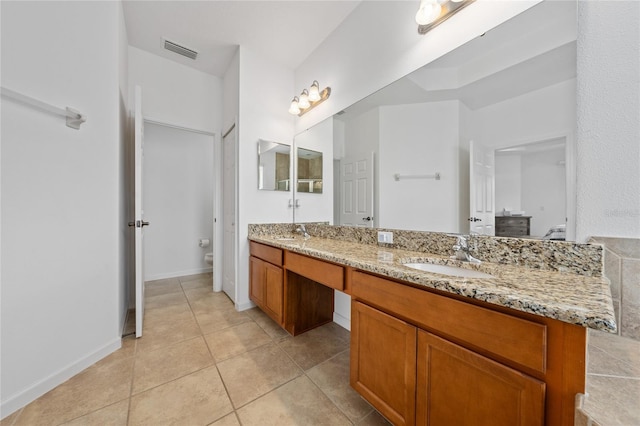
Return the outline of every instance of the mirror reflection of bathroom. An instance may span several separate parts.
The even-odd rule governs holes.
[[[565,240],[567,209],[566,137],[556,138],[511,146],[495,150],[495,191],[496,235],[538,238],[553,240]]]
[[[322,152],[315,151],[307,149],[298,148],[297,153],[297,192],[314,193],[322,193],[323,187],[323,156]]]
[[[290,191],[290,181],[291,149],[290,145],[260,139],[258,142],[258,189],[262,190],[285,191]]]

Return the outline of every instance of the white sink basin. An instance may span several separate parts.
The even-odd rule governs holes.
[[[470,278],[495,278],[492,275],[475,270],[446,265],[441,265],[429,263],[405,263],[404,266],[423,271],[428,272],[457,277]]]

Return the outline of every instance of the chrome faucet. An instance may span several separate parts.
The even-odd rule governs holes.
[[[466,236],[462,235],[458,235],[456,244],[452,247],[455,254],[451,258],[461,261],[473,263],[481,263],[481,261],[470,254],[470,250],[469,243]]]
[[[304,224],[300,224],[296,230],[296,232],[298,232],[302,234],[305,240],[310,238],[310,236],[308,233]]]

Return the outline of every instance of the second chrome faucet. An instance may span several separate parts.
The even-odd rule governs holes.
[[[452,247],[454,251],[454,255],[450,258],[466,262],[475,263],[481,263],[481,261],[470,254],[470,250],[468,238],[471,238],[463,235],[457,235],[457,240],[456,244]]]

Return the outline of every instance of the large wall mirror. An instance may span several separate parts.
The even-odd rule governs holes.
[[[333,116],[334,139],[334,224],[462,233],[473,231],[492,235],[505,226],[528,226],[514,235],[531,238],[575,239],[575,173],[574,130],[576,123],[576,2],[549,2],[545,1]]]
[[[290,191],[291,173],[291,149],[290,145],[264,140],[258,140],[258,189],[264,190],[285,191]]]

